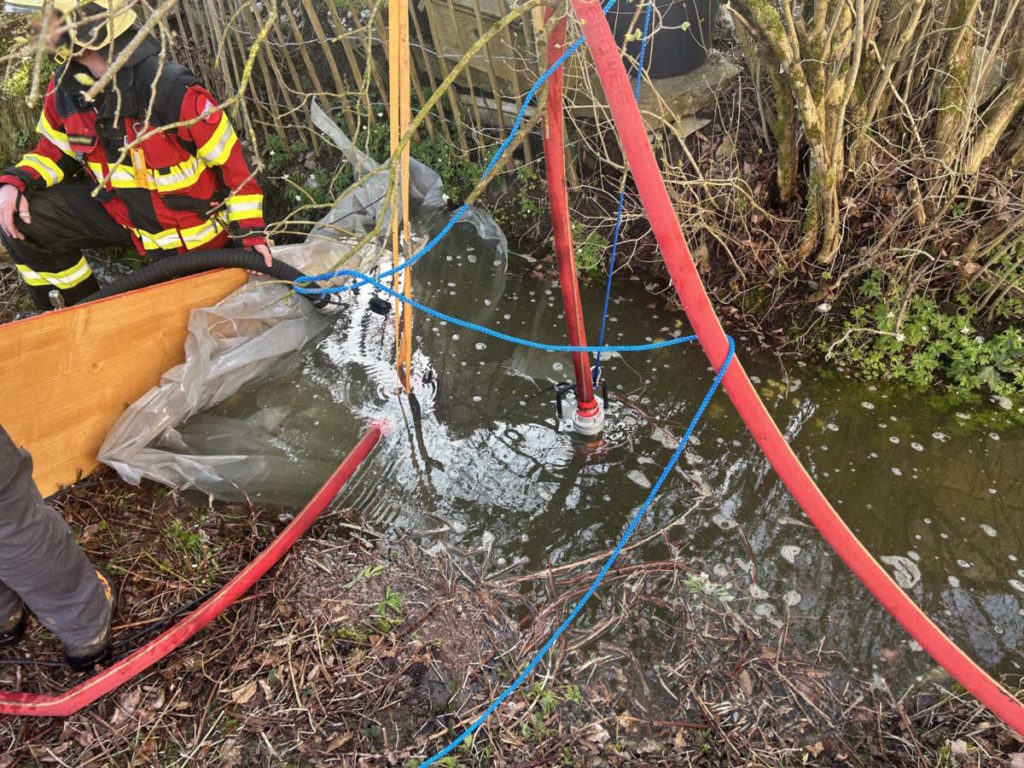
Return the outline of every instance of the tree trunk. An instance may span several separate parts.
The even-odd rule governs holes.
[[[938,113],[934,137],[936,157],[944,165],[951,164],[962,148],[966,137],[970,116],[968,112],[970,97],[970,77],[974,47],[973,23],[981,0],[954,0],[949,4],[946,26],[954,32],[940,65],[944,67],[943,79],[940,83],[937,109]]]
[[[771,77],[775,94],[776,116],[772,126],[773,134],[777,143],[777,184],[781,200],[787,203],[794,201],[798,194],[799,137],[797,131],[797,121],[793,101],[784,81],[778,74],[777,67],[772,70]]]
[[[979,171],[982,164],[994,151],[1005,130],[1024,105],[1024,46],[1014,54],[1008,81],[983,114],[981,121],[982,125],[965,162],[964,174],[973,175]]]
[[[919,28],[926,0],[914,0],[908,4],[900,0],[883,0],[879,10],[881,19],[876,43],[869,43],[869,53],[865,57],[859,77],[859,87],[855,97],[855,113],[853,117],[855,136],[851,144],[850,161],[851,168],[856,168],[866,160],[868,149],[867,135],[878,116],[886,114],[893,99],[895,85],[892,80],[893,71],[904,55]]]

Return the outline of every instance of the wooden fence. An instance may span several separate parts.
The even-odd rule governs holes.
[[[238,0],[181,0],[175,10],[177,33],[175,57],[192,68],[221,98],[239,90],[250,53],[263,34],[243,97],[233,106],[233,116],[258,142],[274,135],[286,150],[298,139],[317,152],[322,142],[309,118],[310,99],[315,96],[354,138],[389,120],[386,9],[380,4],[369,6],[362,0],[264,0],[255,3]],[[523,97],[539,73],[536,18],[526,15],[502,30],[471,61],[423,124],[421,133],[440,138],[474,158],[505,137]],[[470,47],[510,9],[506,0],[428,0],[411,8],[412,92],[414,110],[431,96]],[[523,146],[529,160],[530,146]]]

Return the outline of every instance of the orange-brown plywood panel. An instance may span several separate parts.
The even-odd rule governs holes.
[[[243,270],[233,269],[208,272],[0,326],[0,421],[15,443],[31,451],[34,462],[34,478],[44,496],[90,473],[97,465],[96,455],[105,435],[126,407],[158,383],[163,372],[182,362],[190,310],[214,304],[247,281]]]

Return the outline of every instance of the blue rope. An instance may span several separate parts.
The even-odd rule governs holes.
[[[617,252],[620,237],[622,217],[624,212],[625,184],[626,179],[623,179],[623,184],[619,197],[607,278],[605,296],[599,336],[599,345],[603,345],[609,311],[610,297]],[[645,57],[650,21],[652,14],[653,0],[648,2],[645,14],[642,41],[638,59],[638,69],[634,87],[634,99],[638,101],[644,71]],[[592,373],[592,383],[596,386],[600,377],[601,353],[597,352]]]
[[[695,335],[684,336],[663,341],[629,345],[581,346],[549,344],[501,332],[442,312],[406,296],[372,276],[355,270],[337,270],[337,276],[347,276],[359,279],[362,284],[369,284],[378,290],[409,305],[415,309],[450,324],[518,345],[549,352],[563,353],[584,352],[595,354],[601,352],[627,353],[632,352],[647,352],[689,343],[698,339]],[[337,294],[350,288],[352,284],[342,286],[306,288],[296,285],[293,290],[304,295],[329,294]],[[304,276],[297,279],[296,283],[310,282],[314,277]]]
[[[326,281],[338,277],[347,276],[353,278],[349,285],[324,288],[303,288],[296,284],[295,291],[305,294],[338,294],[367,284],[437,319],[502,340],[549,352],[585,352],[597,354],[598,370],[601,352],[634,352],[649,351],[684,344],[697,340],[693,335],[649,344],[603,346],[612,268],[609,269],[609,286],[606,291],[605,308],[599,346],[552,345],[517,337],[448,315],[407,297],[380,281],[410,267],[428,253],[447,235],[469,208],[464,202],[437,235],[407,261],[380,274],[379,279],[355,270],[340,269],[298,279],[298,283]],[[735,346],[732,338],[727,336],[729,346],[727,356],[689,424],[683,437],[642,505],[633,516],[613,551],[584,595],[514,682],[507,687],[470,726],[447,746],[420,764],[425,768],[444,758],[475,732],[508,697],[519,688],[582,610],[602,583],[605,576],[644,517],[680,456],[721,382],[734,356]],[[540,77],[527,94],[510,131],[484,170],[483,179],[489,175],[520,129],[526,110],[540,87],[585,41],[580,37]],[[638,99],[651,10],[648,5],[635,94]],[[621,220],[624,195],[624,188],[620,195],[612,257],[613,267]],[[602,9],[606,14],[617,0],[608,0]]]
[[[588,590],[566,618],[514,682],[503,691],[475,722],[446,747],[422,763],[420,768],[424,768],[442,759],[479,728],[489,715],[495,711],[523,682],[573,621],[598,588],[606,574],[648,510],[672,468],[676,463],[705,411],[734,357],[735,347],[733,338],[728,336],[728,353],[720,369],[690,422],[682,439],[641,507],[634,515],[619,541]],[[692,335],[664,341],[633,345],[579,346],[548,344],[503,333],[438,311],[404,295],[371,276],[354,270],[339,270],[337,275],[363,279],[379,290],[429,315],[458,327],[476,331],[495,338],[532,348],[550,352],[633,352],[650,351],[692,342],[698,338]],[[303,294],[338,293],[347,286],[307,288],[296,286],[295,290]],[[299,282],[312,280],[302,277]]]
[[[684,435],[640,509],[635,513],[612,553],[585,594],[515,681],[502,692],[476,721],[446,747],[422,763],[420,768],[431,765],[446,756],[481,726],[488,716],[496,710],[523,682],[573,621],[601,584],[606,574],[648,510],[672,468],[676,463],[720,384],[734,356],[735,346],[732,336],[728,336],[728,353],[720,369],[690,422]],[[362,279],[379,290],[429,315],[454,325],[519,345],[550,352],[633,352],[650,351],[692,342],[698,338],[693,335],[658,342],[630,345],[588,346],[554,345],[518,337],[443,313],[406,296],[371,276],[354,270],[339,270],[338,275]],[[306,288],[295,286],[296,291],[305,294],[336,294],[348,286]],[[297,282],[307,282],[313,278],[305,277]]]
[[[528,92],[519,110],[508,135],[500,145],[485,168],[481,178],[485,179],[490,174],[520,130],[527,110],[540,87],[545,83],[584,42],[584,38],[580,37],[547,69],[541,75]],[[446,223],[444,227],[417,252],[405,262],[381,273],[380,278],[390,277],[414,265],[433,249],[451,230],[468,210],[469,206],[463,203]],[[316,275],[309,276],[309,280],[319,282],[345,275],[351,275],[351,271],[340,269]],[[343,287],[341,292],[356,288],[367,283],[361,280]],[[605,15],[613,7],[617,0],[608,0],[603,7]]]
[[[681,454],[727,370],[734,356],[734,341],[728,336],[729,346],[728,355],[690,422],[683,437],[642,505],[632,518],[613,551],[604,564],[589,589],[512,684],[508,686],[472,724],[447,746],[420,764],[420,768],[426,768],[446,756],[477,730],[490,715],[522,684],[577,616],[599,587],[608,571],[614,563],[647,511]]]

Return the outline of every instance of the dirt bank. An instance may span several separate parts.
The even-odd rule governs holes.
[[[2,719],[0,737],[8,746],[0,765],[318,765],[369,766],[415,765],[471,721],[539,647],[592,577],[592,562],[541,573],[489,573],[481,555],[460,555],[441,530],[397,539],[380,536],[336,509],[247,597],[194,640],[130,684],[68,720]],[[728,587],[707,582],[697,561],[640,562],[626,557],[599,593],[600,609],[572,631],[450,766],[611,765],[858,765],[1020,765],[1024,744],[941,677],[904,696],[838,673],[835,658],[818,648],[794,648],[785,629],[756,619],[741,600],[728,600]],[[54,498],[93,558],[114,572],[122,585],[116,636],[123,654],[145,639],[147,628],[227,579],[280,528],[288,513],[180,496],[152,484],[131,488],[103,473]],[[0,682],[5,689],[56,690],[79,680],[63,667],[11,663],[12,659],[56,660],[60,648],[46,632],[35,626],[21,647],[2,650]]]

